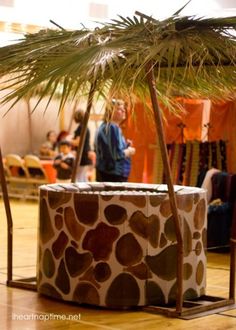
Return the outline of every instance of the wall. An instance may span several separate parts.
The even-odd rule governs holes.
[[[68,102],[63,110],[60,114],[58,113],[59,105],[58,101],[52,101],[46,110],[47,99],[46,99],[41,102],[33,112],[37,99],[33,98],[30,101],[30,111],[29,113],[27,101],[23,100],[19,102],[10,110],[9,109],[10,104],[0,106],[0,143],[3,156],[9,153],[16,153],[22,156],[28,153],[33,153],[37,154],[40,146],[45,140],[47,132],[50,130],[54,130],[58,133],[62,130],[70,130],[70,134],[73,134],[77,124],[73,120],[73,111],[79,108],[86,109],[87,101],[81,98],[77,103],[75,108],[74,102]],[[104,111],[104,101],[95,99],[94,104],[91,110],[91,116],[88,124],[91,132],[91,146],[93,147],[94,136]],[[1,91],[0,97],[4,95]]]

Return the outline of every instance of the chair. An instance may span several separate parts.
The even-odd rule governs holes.
[[[29,174],[27,168],[25,167],[23,159],[18,155],[16,154],[9,154],[5,156],[6,160],[6,164],[5,162],[6,170],[7,175],[8,174],[10,182],[11,181],[21,181],[25,180],[29,178]]]
[[[27,190],[29,176],[29,172],[25,166],[24,161],[19,155],[15,154],[11,153],[13,154],[7,154],[5,158],[4,170],[5,172],[6,177],[6,181],[8,184],[9,191],[9,195],[13,197],[25,197]]]
[[[29,154],[24,157],[25,167],[27,168],[29,175],[29,181],[32,183],[38,184],[38,185],[42,184],[46,184],[50,182],[49,181],[47,174],[42,165],[40,161],[39,157]]]

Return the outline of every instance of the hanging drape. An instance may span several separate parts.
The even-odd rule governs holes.
[[[136,182],[162,182],[163,178],[163,168],[158,141],[152,117],[151,110],[147,110],[142,102],[137,102],[134,106],[134,111],[129,115],[128,120],[123,126],[123,130],[126,137],[132,140],[134,145],[136,148],[136,153],[132,158],[132,168],[129,181]],[[200,140],[201,136],[201,126],[203,106],[203,102],[200,100],[182,99],[181,101],[184,108],[184,113],[180,113],[176,115],[163,107],[162,110],[165,118],[163,123],[166,141],[167,145],[173,142],[177,142],[181,143],[183,138],[182,134],[184,129],[184,139],[195,139]],[[175,156],[180,158],[178,164],[180,163],[181,155],[177,154],[177,148]],[[181,128],[181,123],[186,127]],[[176,183],[179,179],[175,178]],[[172,165],[176,163],[172,161]]]
[[[236,173],[236,102],[224,102],[212,103],[210,115],[210,123],[211,125],[209,133],[209,141],[213,141],[222,140],[226,141],[226,148],[227,168],[228,172]]]

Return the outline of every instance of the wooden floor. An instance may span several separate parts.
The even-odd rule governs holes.
[[[123,329],[145,329],[150,330],[155,329],[162,330],[166,329],[223,330],[236,329],[236,307],[230,310],[215,312],[209,315],[189,320],[185,320],[176,318],[172,318],[158,314],[152,314],[142,310],[122,311],[112,311],[98,308],[86,307],[68,303],[59,302],[37,294],[37,292],[18,288],[11,288],[6,286],[7,272],[7,238],[6,219],[3,201],[0,198],[0,311],[0,330],[23,329],[71,329],[112,330]],[[13,271],[14,280],[27,278],[36,275],[37,231],[38,205],[36,201],[29,202],[12,200],[11,205],[12,215],[14,224],[13,231],[14,242]],[[226,253],[218,253],[208,252],[207,283],[207,294],[224,298],[228,298],[229,272],[229,255]]]

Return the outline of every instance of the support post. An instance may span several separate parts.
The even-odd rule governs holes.
[[[170,204],[173,217],[174,221],[176,237],[177,241],[177,267],[176,265],[177,273],[177,280],[176,305],[176,309],[177,313],[181,313],[183,304],[183,240],[180,225],[180,221],[178,213],[176,197],[172,180],[170,167],[166,144],[165,140],[162,120],[156,92],[156,86],[152,62],[149,62],[146,68],[148,85],[149,87],[151,98],[154,114],[154,118],[161,151],[162,159],[167,182]]]
[[[9,284],[12,280],[12,267],[13,261],[12,263],[13,257],[13,224],[11,211],[8,193],[7,187],[4,170],[3,160],[2,156],[1,147],[0,150],[0,178],[1,184],[4,203],[7,221],[7,272],[7,284]]]

